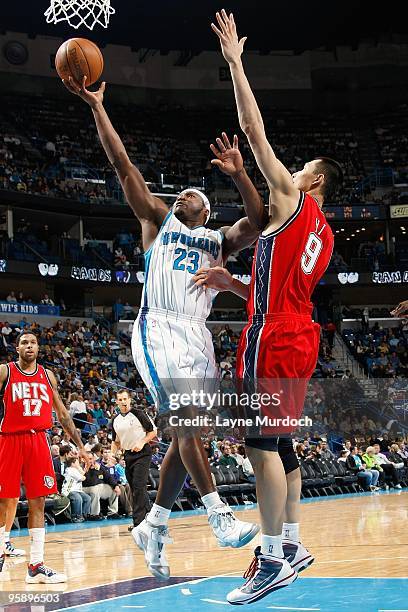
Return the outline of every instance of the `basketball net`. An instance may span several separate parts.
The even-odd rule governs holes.
[[[82,24],[91,30],[98,24],[105,28],[108,27],[110,16],[115,13],[115,9],[110,6],[110,0],[51,0],[51,5],[44,14],[48,23],[56,24],[62,21],[67,21],[73,28],[78,29]]]

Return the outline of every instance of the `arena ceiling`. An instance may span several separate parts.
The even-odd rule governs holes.
[[[214,18],[215,11],[222,8],[234,11],[240,34],[248,36],[247,47],[265,53],[275,50],[292,50],[296,52],[322,47],[333,48],[339,44],[350,44],[354,46],[366,38],[376,42],[389,39],[391,35],[404,35],[408,33],[407,3],[389,3],[380,7],[362,0],[319,0],[266,1],[252,0],[229,1],[222,5],[220,0],[125,0],[110,0],[116,9],[108,30],[98,27],[91,34],[87,29],[75,30],[63,24],[56,26],[47,24],[43,15],[49,4],[49,0],[19,0],[3,6],[0,24],[1,31],[16,31],[68,38],[74,36],[86,36],[103,46],[109,43],[129,45],[135,49],[160,49],[164,53],[169,50],[188,50],[194,52],[219,48],[209,25]]]

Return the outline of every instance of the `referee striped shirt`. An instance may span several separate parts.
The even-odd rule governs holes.
[[[139,446],[141,442],[148,432],[157,431],[157,430],[152,421],[142,409],[132,408],[129,412],[125,414],[120,413],[113,419],[112,426],[112,440],[116,442],[117,438],[121,447],[125,450],[132,450],[135,446]]]

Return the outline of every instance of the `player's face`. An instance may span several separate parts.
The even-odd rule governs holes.
[[[191,222],[197,223],[197,225],[204,224],[207,218],[208,212],[201,197],[194,192],[186,191],[178,195],[174,205],[174,214],[182,223]]]
[[[320,186],[324,178],[324,175],[318,172],[318,160],[315,160],[305,163],[303,169],[299,171],[292,174],[292,179],[295,187],[301,191],[308,192]]]
[[[121,413],[126,413],[130,410],[131,406],[131,400],[130,396],[126,393],[119,393],[116,398],[117,404]]]
[[[26,334],[21,337],[18,345],[16,349],[19,356],[25,362],[30,364],[36,361],[38,355],[39,349],[37,339],[34,335],[30,334]]]

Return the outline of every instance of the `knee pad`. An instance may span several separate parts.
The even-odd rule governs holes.
[[[290,473],[299,467],[299,463],[295,452],[294,451],[292,442],[290,438],[279,438],[278,452],[280,457],[286,474]]]

